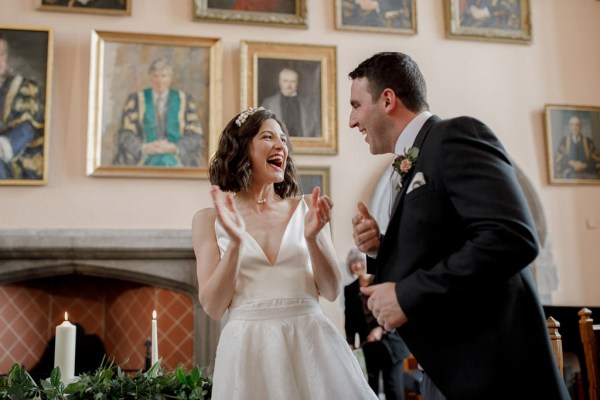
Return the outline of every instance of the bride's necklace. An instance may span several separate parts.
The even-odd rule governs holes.
[[[257,205],[262,205],[266,203],[267,202],[267,198],[261,197],[257,197],[259,198],[254,199]],[[238,196],[238,194],[235,195]]]

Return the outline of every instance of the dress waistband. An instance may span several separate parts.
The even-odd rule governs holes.
[[[293,298],[291,299],[276,299],[252,303],[245,304],[235,307],[230,308],[228,320],[264,320],[289,317],[310,314],[322,314],[322,310],[320,305],[316,299],[306,298]]]

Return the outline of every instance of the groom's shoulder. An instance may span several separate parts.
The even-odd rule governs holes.
[[[438,117],[432,122],[438,126],[450,126],[459,125],[480,124],[484,124],[479,120],[470,116],[456,116],[458,117],[446,118],[443,119]]]
[[[479,132],[483,130],[490,131],[489,127],[481,121],[471,116],[461,116],[445,119],[438,119],[437,121],[433,121],[432,131],[444,132],[445,136],[453,132],[457,134],[473,132]]]

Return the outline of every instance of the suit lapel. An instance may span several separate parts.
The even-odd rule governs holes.
[[[401,190],[399,192],[395,197],[391,215],[390,216],[390,223],[396,213],[399,204],[401,200],[404,196],[412,178],[418,165],[418,159],[412,169],[403,177]],[[434,115],[427,120],[417,135],[414,142],[413,147],[415,147],[422,151],[422,146],[424,142],[427,135],[434,123],[440,120],[440,118]]]
[[[401,213],[401,203],[416,169],[418,169],[419,162],[418,159],[416,164],[404,178],[401,190],[395,198],[386,232],[377,257],[375,270],[376,276],[380,279],[384,275],[383,270],[388,260],[390,251],[397,246],[397,227]],[[420,149],[420,158],[422,153],[424,143],[427,135],[433,126],[440,118],[436,116],[431,116],[425,123],[417,135],[413,146]]]

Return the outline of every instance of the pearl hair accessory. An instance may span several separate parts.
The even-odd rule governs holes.
[[[261,110],[265,110],[265,108],[261,106],[262,107],[255,108],[257,109],[251,107],[248,109],[242,112],[238,117],[235,122],[238,127],[241,127],[248,117],[256,112]]]

